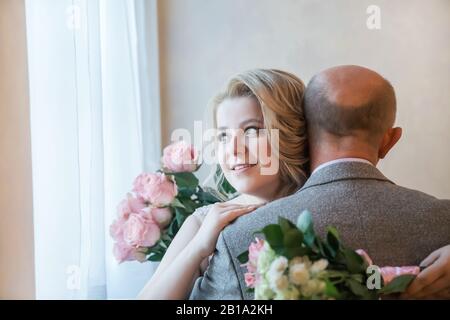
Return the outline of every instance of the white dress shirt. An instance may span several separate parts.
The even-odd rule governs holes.
[[[340,158],[342,159],[337,159],[330,161],[324,163],[320,165],[313,171],[311,175],[315,173],[319,170],[330,165],[343,162],[357,162],[366,163],[371,165],[374,166],[371,162],[366,159],[358,158]]]

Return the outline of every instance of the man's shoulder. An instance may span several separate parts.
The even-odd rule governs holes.
[[[422,191],[402,186],[394,184],[390,186],[390,189],[394,191],[396,195],[397,194],[402,195],[402,196],[414,199],[417,201],[424,201],[428,202],[433,203],[439,206],[449,206],[450,204],[450,199],[441,199],[434,196],[430,194],[428,194]]]
[[[242,234],[250,234],[271,223],[277,223],[278,217],[281,216],[293,220],[305,209],[309,210],[315,208],[317,203],[321,203],[320,207],[329,207],[325,204],[330,201],[335,206],[336,199],[332,199],[329,194],[336,193],[336,185],[330,188],[330,185],[321,185],[299,191],[289,196],[273,201],[254,211],[237,219],[224,230],[227,240],[231,238],[238,242]],[[433,215],[440,215],[444,214],[450,217],[450,199],[439,199],[427,193],[383,181],[370,181],[366,188],[361,188],[357,181],[348,181],[348,184],[353,184],[351,188],[352,192],[347,192],[353,194],[356,190],[361,193],[365,193],[369,196],[365,200],[369,202],[373,201],[373,207],[380,206],[381,209],[402,206],[407,210],[422,209]],[[347,199],[341,199],[348,207],[353,200],[355,202],[362,201],[362,197],[350,197]],[[344,180],[338,183],[347,184]]]
[[[294,194],[289,196],[273,201],[263,206],[248,214],[241,216],[225,228],[223,232],[226,240],[236,242],[243,239],[241,238],[254,238],[253,233],[261,229],[268,224],[277,223],[279,215],[288,218],[293,218],[299,214],[298,209],[300,209],[301,200],[299,194]]]
[[[380,206],[389,206],[394,203],[401,204],[407,207],[428,208],[432,208],[439,211],[442,210],[450,212],[450,199],[440,199],[434,196],[418,190],[391,183],[372,181],[373,187],[369,184],[365,192],[372,197],[376,198],[378,200],[384,200],[380,202]]]

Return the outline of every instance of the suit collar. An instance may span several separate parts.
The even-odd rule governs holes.
[[[301,189],[296,192],[299,192],[310,187],[329,183],[344,180],[366,179],[384,181],[394,184],[394,183],[385,177],[377,168],[372,165],[360,162],[341,162],[339,163],[331,164],[312,174]]]

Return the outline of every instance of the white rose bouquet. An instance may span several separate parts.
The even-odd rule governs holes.
[[[403,292],[414,278],[420,271],[419,267],[414,266],[402,267],[387,267],[379,268],[373,265],[371,260],[365,251],[346,248],[342,243],[335,228],[329,227],[325,241],[316,235],[313,226],[311,215],[308,211],[304,211],[299,217],[296,225],[280,216],[278,224],[269,225],[256,233],[263,233],[266,240],[258,239],[250,245],[249,250],[241,254],[238,258],[246,269],[245,278],[246,285],[255,295],[255,299],[259,300],[340,299],[379,299],[385,295],[395,294]]]

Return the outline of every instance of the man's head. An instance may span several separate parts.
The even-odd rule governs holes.
[[[401,137],[401,128],[393,128],[395,120],[396,108],[396,101],[394,89],[389,82],[377,73],[366,68],[358,66],[347,65],[327,69],[314,76],[308,84],[305,94],[305,101],[304,105],[310,144],[312,169],[324,162],[339,158],[352,157],[364,158],[376,164],[381,157],[382,159]]]

